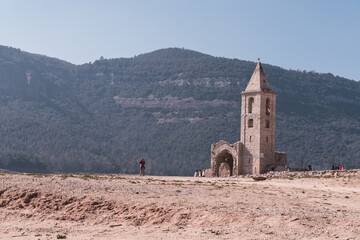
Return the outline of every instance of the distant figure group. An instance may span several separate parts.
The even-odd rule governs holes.
[[[201,169],[203,170],[195,170],[194,177],[205,177],[205,169]]]
[[[140,176],[144,176],[145,168],[145,162],[144,158],[141,158],[139,162],[140,166]]]
[[[341,165],[337,165],[339,166],[332,165],[332,170],[343,170],[343,166]]]

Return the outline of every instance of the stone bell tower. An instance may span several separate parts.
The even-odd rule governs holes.
[[[243,145],[243,150],[241,154],[241,174],[259,174],[268,171],[269,166],[275,166],[275,130],[276,98],[277,94],[272,90],[266,77],[264,71],[260,62],[259,61],[246,88],[242,93],[241,124],[241,141]]]
[[[250,80],[246,88],[242,93],[241,122],[240,134],[241,138],[238,142],[231,144],[223,140],[211,145],[211,168],[206,175],[215,177],[216,176],[221,177],[243,175],[249,174],[254,175],[264,173],[268,171],[282,171],[286,170],[287,160],[287,155],[283,152],[275,152],[275,134],[276,98],[277,94],[272,90],[266,77],[264,71],[260,62],[258,62]]]

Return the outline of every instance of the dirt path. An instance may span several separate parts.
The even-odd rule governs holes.
[[[0,174],[0,239],[56,239],[57,235],[66,235],[68,239],[360,239],[360,173],[344,177],[332,178],[271,179],[256,183],[250,178],[207,178],[138,176],[122,175],[36,175]]]

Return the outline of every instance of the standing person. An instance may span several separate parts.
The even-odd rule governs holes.
[[[141,158],[139,162],[140,164],[140,176],[144,176],[145,167],[145,163],[144,158]]]

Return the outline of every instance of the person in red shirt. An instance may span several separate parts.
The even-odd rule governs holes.
[[[140,176],[144,176],[145,167],[145,163],[144,158],[141,158],[140,162],[139,160],[140,166]]]

